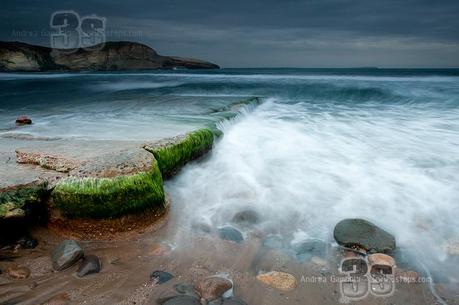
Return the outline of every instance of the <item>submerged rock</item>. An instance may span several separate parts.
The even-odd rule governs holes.
[[[284,291],[289,291],[295,289],[297,285],[297,282],[294,276],[290,274],[282,272],[274,271],[263,274],[261,274],[256,277],[258,281],[259,281],[271,287]]]
[[[284,247],[284,243],[283,238],[277,235],[267,235],[263,240],[263,245],[265,248],[277,250],[281,249]]]
[[[304,261],[309,260],[313,257],[325,257],[327,250],[327,245],[324,241],[317,239],[309,239],[302,242],[293,245],[293,251],[294,249],[296,259],[300,261]]]
[[[250,226],[258,223],[260,218],[258,213],[256,211],[252,210],[246,210],[236,213],[233,217],[232,222],[241,226]]]
[[[350,248],[355,247],[359,247],[364,249],[371,253],[381,252],[384,253],[389,252],[394,250],[396,246],[395,238],[389,233],[369,222],[362,219],[346,219],[341,221],[335,226],[334,233],[334,237],[338,244]]]
[[[173,277],[173,275],[167,272],[163,271],[155,271],[150,274],[150,279],[157,285],[163,284],[164,283],[172,279]]]
[[[82,258],[84,254],[83,251],[76,241],[72,240],[64,240],[53,250],[52,257],[52,262],[54,270],[60,271],[68,268],[75,264],[76,262]]]
[[[80,277],[91,274],[100,272],[101,268],[101,263],[99,257],[98,257],[94,255],[88,255],[86,256],[85,256],[80,267],[77,272],[77,276]]]
[[[208,302],[219,298],[223,296],[223,294],[229,290],[233,287],[232,282],[227,279],[220,277],[214,276],[216,277],[210,277],[203,279],[196,283],[194,287],[195,290],[200,297],[202,301]]]
[[[18,267],[11,267],[7,269],[8,274],[11,278],[18,279],[25,279],[29,277],[31,272],[27,267],[20,266]]]
[[[32,120],[27,116],[19,116],[16,120],[16,125],[20,126],[23,125],[28,125],[32,124]]]
[[[221,239],[233,241],[237,243],[241,243],[244,239],[242,233],[238,230],[230,226],[226,226],[218,229],[218,234]]]
[[[163,302],[160,302],[160,304],[165,305],[201,305],[200,301],[196,298],[191,296],[185,295],[180,295],[170,298]]]

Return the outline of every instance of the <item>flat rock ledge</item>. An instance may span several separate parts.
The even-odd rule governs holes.
[[[156,212],[167,207],[163,185],[163,179],[172,176],[188,162],[200,157],[212,149],[215,133],[210,129],[204,128],[182,135],[147,144],[125,145],[95,148],[95,152],[83,153],[84,147],[79,148],[82,143],[56,142],[15,150],[17,163],[33,173],[46,169],[46,175],[28,183],[9,186],[0,189],[0,220],[12,217],[21,217],[25,215],[24,207],[31,204],[46,203],[50,211],[51,218],[62,219],[105,219],[142,212],[147,210]]]

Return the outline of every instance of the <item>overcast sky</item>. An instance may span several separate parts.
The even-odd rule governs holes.
[[[288,0],[89,0],[13,0],[2,0],[0,6],[0,40],[17,40],[49,46],[49,20],[52,13],[58,10],[74,10],[82,16],[93,14],[107,18],[108,40],[128,40],[146,43],[162,54],[201,58],[217,63],[224,67],[360,67],[364,66],[393,67],[459,67],[459,0]]]

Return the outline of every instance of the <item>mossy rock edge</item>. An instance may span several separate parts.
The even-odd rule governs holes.
[[[157,163],[154,160],[151,170],[147,172],[140,172],[135,174],[110,178],[97,178],[87,177],[81,178],[71,177],[64,179],[58,183],[51,194],[53,207],[57,208],[62,212],[64,216],[72,218],[99,218],[116,217],[131,213],[141,212],[149,208],[163,208],[165,203],[165,196],[163,188],[163,179]]]
[[[26,216],[26,210],[29,205],[39,204],[43,202],[48,194],[47,185],[47,181],[43,180],[38,180],[36,181],[25,185],[21,185],[11,189],[4,190],[0,192],[0,219],[14,217],[21,217]]]
[[[171,141],[164,145],[145,146],[144,148],[152,153],[158,162],[159,168],[164,178],[167,178],[172,176],[182,167],[188,162],[198,158],[208,152],[212,147],[215,134],[211,129],[204,128],[191,132],[184,136],[179,138],[175,141]]]

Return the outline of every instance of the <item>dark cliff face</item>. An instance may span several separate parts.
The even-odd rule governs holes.
[[[163,56],[159,55],[155,50],[143,44],[131,42],[106,42],[103,47],[92,50],[79,49],[75,52],[69,53],[54,50],[46,47],[36,46],[18,42],[0,42],[0,71],[80,71],[84,70],[103,71],[131,70],[152,69],[171,69],[176,68],[199,69],[217,69],[220,67],[212,63],[196,59],[191,59]]]

